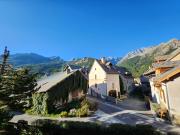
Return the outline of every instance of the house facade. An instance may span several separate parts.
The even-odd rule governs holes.
[[[33,95],[33,104],[36,104],[36,108],[34,108],[35,113],[36,111],[40,114],[47,113],[52,113],[60,108],[64,105],[73,100],[77,100],[85,96],[87,92],[88,88],[88,80],[86,76],[79,70],[76,70],[69,73],[65,72],[60,72],[50,76],[45,79],[38,81],[38,85],[37,87],[38,91]],[[38,109],[42,107],[42,111]]]
[[[121,91],[123,91],[120,89],[123,84],[119,83],[121,82],[120,79],[122,79],[120,75],[120,71],[119,68],[111,64],[113,63],[107,62],[106,62],[105,58],[100,59],[102,60],[94,60],[94,63],[89,73],[89,91],[88,93],[92,95],[97,93],[103,96],[107,96],[120,97],[120,95],[122,95]],[[122,83],[125,79],[123,77]]]
[[[159,57],[152,65],[152,67],[145,75],[149,77],[149,79],[151,87],[151,91],[152,101],[159,104],[162,109],[167,110],[171,118],[171,120],[175,122],[176,123],[180,123],[180,104],[179,106],[180,100],[180,49],[177,49],[174,53],[168,56],[162,57],[164,56]]]

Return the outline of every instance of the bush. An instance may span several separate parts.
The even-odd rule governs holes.
[[[69,111],[74,108],[77,109],[81,107],[81,102],[78,100],[73,100],[75,101],[71,101],[71,102],[66,105],[68,106],[65,106],[65,108],[68,112]]]
[[[68,116],[68,113],[65,111],[64,111],[60,113],[60,117],[62,117],[63,118]]]
[[[71,109],[68,114],[69,117],[75,117],[77,112],[77,110],[75,109]]]
[[[95,102],[90,103],[87,99],[83,99],[80,103],[80,100],[73,101],[67,104],[66,107],[61,108],[61,109],[57,111],[59,112],[49,113],[51,114],[45,113],[41,114],[41,116],[50,117],[56,118],[61,117],[84,117],[90,115],[89,110],[94,111],[96,111],[98,106],[97,102],[93,103]],[[35,115],[39,114],[32,109],[34,108],[27,110],[26,113],[31,115]]]
[[[95,123],[85,122],[73,122],[67,121],[69,122],[62,122],[55,124],[46,123],[41,127],[37,127],[35,128],[38,132],[36,132],[45,135],[54,135],[58,134],[69,135],[97,135],[119,135],[161,135],[160,132],[156,131],[152,126],[146,125],[128,126],[130,125],[113,124],[108,126],[108,127],[100,125]],[[35,130],[32,131],[34,132],[29,133],[29,135],[33,135],[36,133]],[[32,127],[28,127],[28,128],[33,129],[35,129]],[[26,129],[26,131],[31,131],[28,129]],[[21,130],[25,130],[23,129],[18,129]],[[53,123],[55,122],[50,122]]]
[[[89,115],[89,104],[87,103],[85,103],[81,108],[77,109],[76,116],[79,117],[84,117]]]
[[[8,123],[8,122],[11,118],[11,117],[7,111],[3,109],[0,109],[0,129],[2,129],[6,127]]]

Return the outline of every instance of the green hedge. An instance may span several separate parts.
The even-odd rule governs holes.
[[[141,125],[133,126],[117,124],[113,124],[109,126],[103,126],[95,123],[77,122],[60,122],[62,123],[50,124],[46,124],[40,127],[27,127],[26,129],[22,128],[21,127],[19,131],[23,130],[24,131],[29,132],[29,134],[27,135],[31,135],[35,133],[37,134],[50,135],[90,135],[161,135],[161,133],[155,130],[152,126],[146,125]],[[33,133],[32,134],[28,131],[33,131]],[[55,122],[50,122],[53,123]]]
[[[51,89],[44,93],[35,93],[33,96],[33,109],[32,109],[35,113],[40,114],[53,113],[56,111],[57,111],[54,105],[54,102],[57,101],[62,101],[63,103],[67,103],[68,99],[69,93],[74,91],[78,89],[82,89],[85,94],[87,91],[88,86],[88,82],[86,78],[84,77],[80,71],[76,71],[76,72],[72,74],[65,79],[60,82],[51,88]]]

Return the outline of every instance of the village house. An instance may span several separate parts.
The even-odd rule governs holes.
[[[36,112],[36,111],[41,114],[48,113],[52,113],[52,110],[56,110],[65,104],[72,101],[73,100],[77,100],[85,96],[87,92],[88,86],[88,80],[86,76],[81,72],[81,70],[76,68],[76,70],[72,70],[71,72],[67,72],[65,69],[64,72],[60,72],[50,76],[42,80],[38,81],[38,87],[37,85],[38,90],[33,96],[33,101],[36,105],[36,107],[34,111]],[[37,110],[40,108],[42,108],[41,110]]]
[[[129,88],[130,90],[133,82],[133,78],[131,74],[124,68],[122,68],[115,66],[110,62],[107,62],[104,57],[100,60],[97,60],[95,59],[93,64],[89,73],[89,92],[87,92],[91,95],[95,95],[98,94],[102,96],[107,96],[120,97],[120,95],[123,95]]]
[[[177,49],[174,53],[168,56],[167,55],[163,57],[164,56],[159,57],[155,59],[155,63],[152,64],[152,68],[144,74],[147,78],[148,77],[150,82],[151,88],[152,101],[159,104],[160,106],[163,110],[167,110],[170,116],[171,120],[175,122],[176,123],[180,123],[180,104],[179,106],[180,100],[180,55],[180,49]]]
[[[87,68],[76,65],[66,64],[63,69],[63,71],[67,73],[67,74],[78,70],[81,71],[88,79],[88,69]]]

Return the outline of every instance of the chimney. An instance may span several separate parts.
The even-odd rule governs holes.
[[[102,56],[101,61],[103,64],[106,64],[106,60],[104,56],[103,58]]]

